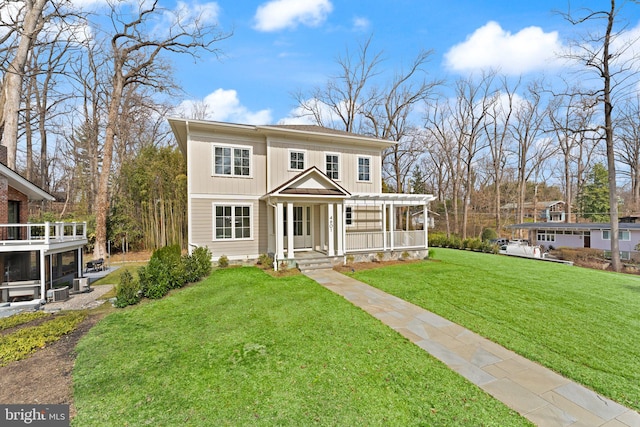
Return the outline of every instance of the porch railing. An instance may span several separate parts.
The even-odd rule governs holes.
[[[421,230],[414,230],[410,231],[400,231],[386,232],[380,231],[372,232],[346,232],[345,252],[365,251],[392,250],[410,248],[423,248],[426,246],[425,239],[425,233]],[[385,234],[386,233],[386,243],[385,240]]]
[[[21,224],[0,224],[0,245],[31,244],[49,244],[80,240],[86,240],[87,236],[86,222],[46,222],[39,224],[35,223]]]

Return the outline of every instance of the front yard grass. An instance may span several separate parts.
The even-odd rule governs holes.
[[[538,261],[446,249],[436,249],[436,261],[393,266],[372,270],[356,272],[353,277],[440,315],[521,354],[636,410],[640,410],[640,277],[542,262]]]
[[[204,282],[175,292],[165,299],[118,311],[106,317],[80,341],[74,373],[74,393],[77,416],[73,421],[73,426],[155,425],[235,426],[240,425],[350,425],[509,426],[530,425],[527,421],[450,370],[404,338],[369,315],[302,275],[274,278],[255,268],[218,269]]]

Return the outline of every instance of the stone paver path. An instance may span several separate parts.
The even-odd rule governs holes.
[[[304,273],[309,277],[377,318],[447,365],[452,369],[537,425],[542,427],[571,426],[640,427],[640,417],[639,413],[601,396],[593,391],[568,379],[433,313],[335,271],[322,269]]]

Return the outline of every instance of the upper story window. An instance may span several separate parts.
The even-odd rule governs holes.
[[[289,170],[305,170],[305,152],[298,150],[289,150]]]
[[[250,163],[251,165],[251,153],[252,151],[250,147],[240,147],[220,146],[216,145],[214,148],[214,175],[244,176],[248,177],[251,176]]]
[[[339,180],[339,161],[340,157],[339,154],[333,153],[325,153],[325,172],[328,177],[334,180]]]
[[[358,157],[358,181],[369,182],[371,181],[370,167],[371,163],[371,157]]]

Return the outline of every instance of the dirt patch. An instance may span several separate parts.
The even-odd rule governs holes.
[[[70,404],[70,416],[75,416],[75,409],[73,405],[72,382],[72,371],[75,360],[75,347],[79,340],[107,313],[103,310],[88,314],[89,315],[73,332],[64,336],[56,342],[33,354],[29,358],[14,362],[0,368],[0,402],[4,404]],[[28,326],[33,326],[33,321],[12,329],[14,330]]]

